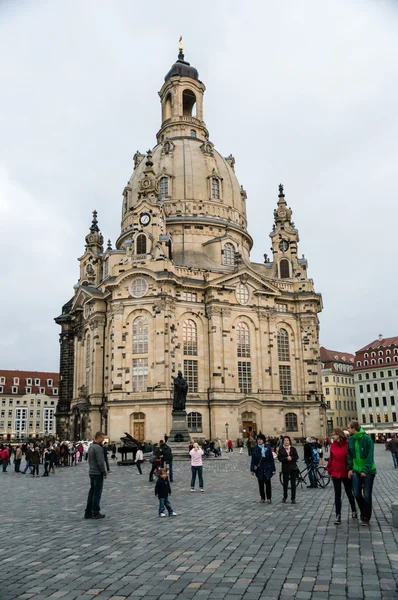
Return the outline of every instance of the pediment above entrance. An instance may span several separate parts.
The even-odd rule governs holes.
[[[227,274],[207,282],[206,289],[209,290],[213,288],[236,289],[240,284],[252,286],[254,294],[265,294],[269,296],[281,296],[281,291],[273,284],[264,280],[247,268],[243,268],[239,272],[232,274]]]

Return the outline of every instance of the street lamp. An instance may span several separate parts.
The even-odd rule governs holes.
[[[226,441],[228,441],[228,432],[229,424],[227,423],[225,423],[226,435]]]
[[[301,425],[302,438],[304,439],[304,423],[302,422],[300,423]]]

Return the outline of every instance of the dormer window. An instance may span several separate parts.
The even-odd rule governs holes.
[[[160,198],[167,198],[169,194],[169,192],[168,177],[162,177],[161,176],[159,190],[160,188],[159,194]]]
[[[30,378],[26,378],[26,384],[27,386],[31,386],[32,384],[32,379]]]
[[[48,379],[47,381],[47,385],[48,387],[52,387],[53,385],[53,381],[52,379]]]
[[[145,234],[141,234],[137,236],[136,243],[136,254],[138,255],[142,255],[146,254],[147,250],[147,240]]]
[[[223,248],[222,255],[222,264],[225,265],[231,265],[231,266],[235,265],[235,248],[232,243],[226,243]]]
[[[211,195],[212,199],[220,199],[220,182],[218,178],[214,177],[212,178],[211,187]]]
[[[5,385],[5,377],[1,376],[3,377],[0,377],[0,383],[1,385]]]
[[[35,379],[35,386],[40,386],[40,379]]]
[[[190,137],[195,138],[197,137],[196,131],[192,129],[191,131],[190,129]]]
[[[207,153],[212,153],[212,146],[210,144],[206,144],[206,145],[205,149]]]
[[[13,394],[17,394],[18,392],[18,387],[14,386],[13,385],[11,390]]]
[[[171,143],[167,141],[168,142],[164,143],[164,146],[163,147],[164,153],[168,154],[171,150]]]
[[[13,385],[18,386],[19,384],[19,379],[18,377],[14,377],[13,380]]]

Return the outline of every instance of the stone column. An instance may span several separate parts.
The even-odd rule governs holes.
[[[222,307],[209,304],[206,307],[206,314],[208,318],[209,353],[209,375],[210,387],[213,391],[217,390],[224,391],[224,363],[223,348],[222,325]]]

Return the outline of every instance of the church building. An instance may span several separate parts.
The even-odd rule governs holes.
[[[73,297],[55,320],[61,326],[59,402],[56,415],[59,438],[83,439],[102,429],[113,442],[128,432],[136,439],[157,441],[170,432],[171,422],[173,378],[180,369],[189,386],[186,407],[189,430],[194,438],[245,438],[250,428],[275,437],[285,432],[293,437],[325,435],[326,420],[321,381],[318,315],[323,302],[307,275],[307,261],[298,255],[299,236],[280,184],[271,232],[272,256],[264,255],[264,263],[250,262],[253,241],[247,229],[246,192],[236,179],[234,156],[223,157],[215,147],[204,120],[204,86],[196,69],[185,60],[181,46],[178,58],[166,76],[160,92],[161,122],[154,148],[134,155],[134,170],[123,192],[121,230],[114,248],[110,241],[105,249],[95,210],[87,238]]]

